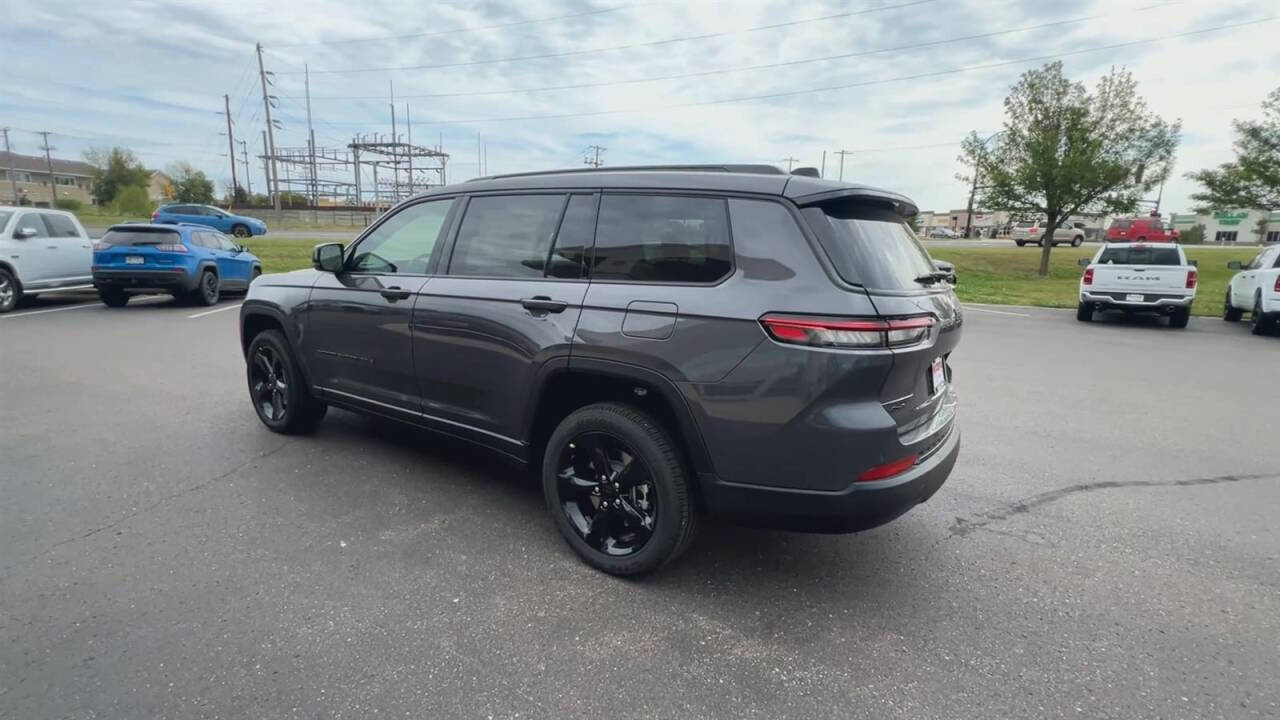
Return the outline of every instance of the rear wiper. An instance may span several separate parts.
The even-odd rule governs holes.
[[[913,281],[923,284],[929,285],[941,281],[947,280],[951,277],[951,273],[947,272],[937,271],[935,272],[927,273],[916,277]]]

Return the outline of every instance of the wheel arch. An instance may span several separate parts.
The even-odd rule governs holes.
[[[19,290],[22,290],[23,284],[20,275],[15,265],[5,260],[0,260],[0,269],[6,270],[17,284]]]

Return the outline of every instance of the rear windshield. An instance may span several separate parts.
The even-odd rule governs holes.
[[[902,216],[882,205],[856,201],[846,201],[825,205],[821,208],[832,228],[832,233],[819,233],[820,240],[840,276],[846,281],[874,289],[900,290],[925,288],[915,279],[936,271],[923,245]]]
[[[1162,247],[1143,246],[1139,247],[1105,248],[1096,263],[1101,264],[1150,265],[1169,265],[1178,266],[1183,264],[1177,247]]]
[[[1016,223],[1016,227],[1023,228],[1027,228],[1031,227],[1035,225],[1035,223],[1028,221],[1020,221]]]
[[[109,229],[98,243],[103,246],[121,246],[154,245],[180,242],[180,233],[172,229],[129,228],[131,229]]]
[[[1129,228],[1132,224],[1132,220],[1126,219],[1117,219],[1112,221],[1110,227],[1113,229],[1124,230]]]

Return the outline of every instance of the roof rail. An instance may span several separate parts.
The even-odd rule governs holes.
[[[587,174],[601,172],[657,171],[666,172],[716,172],[779,175],[786,175],[785,171],[775,166],[763,164],[688,164],[686,165],[652,165],[585,168],[576,168],[503,174],[472,178],[466,182],[498,179],[562,174]]]

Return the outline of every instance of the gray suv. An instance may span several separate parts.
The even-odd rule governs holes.
[[[346,248],[336,242],[315,247],[312,269],[262,277],[254,282],[239,316],[250,396],[259,418],[273,432],[312,431],[330,406],[396,419],[476,443],[539,471],[546,501],[559,531],[587,564],[622,576],[650,571],[678,556],[688,546],[702,512],[795,531],[850,532],[885,524],[931,496],[947,478],[960,448],[948,358],[960,338],[961,316],[948,266],[933,262],[905,221],[917,208],[903,195],[757,165],[601,169],[495,176],[432,190],[396,206]]]

